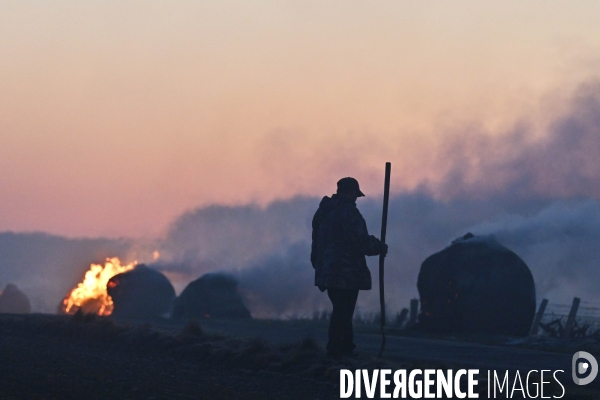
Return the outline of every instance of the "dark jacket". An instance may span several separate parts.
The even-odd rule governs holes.
[[[329,288],[371,290],[371,275],[366,263],[365,255],[378,255],[382,250],[382,243],[375,237],[368,234],[366,223],[356,206],[355,202],[335,194],[331,198],[327,197],[323,198],[313,218],[312,225],[312,241],[311,262],[315,271],[315,284],[322,290]]]

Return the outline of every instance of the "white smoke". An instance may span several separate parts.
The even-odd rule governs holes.
[[[449,245],[451,241],[467,232],[484,235],[493,234],[503,244],[517,253],[530,266],[536,282],[538,297],[546,297],[559,302],[568,302],[574,295],[592,301],[600,300],[600,293],[595,284],[600,276],[595,267],[600,259],[596,250],[600,235],[600,204],[594,199],[571,200],[537,199],[521,203],[522,207],[503,207],[495,202],[486,200],[456,200],[444,203],[422,192],[395,196],[391,199],[388,219],[387,240],[390,248],[386,263],[386,295],[390,312],[395,312],[406,306],[411,298],[417,297],[416,282],[421,263],[430,255]],[[175,236],[185,237],[190,251],[178,243],[181,254],[202,254],[203,258],[191,263],[172,264],[166,269],[184,271],[186,279],[192,280],[209,271],[222,270],[233,272],[239,280],[241,289],[254,315],[267,316],[307,315],[328,305],[326,296],[313,286],[314,272],[310,263],[310,221],[320,199],[298,198],[265,209],[241,207],[222,207],[219,211],[220,218],[214,219],[215,207],[198,210],[181,218],[193,218],[197,224],[179,222]],[[371,233],[379,237],[381,206],[377,200],[358,200],[358,206],[365,218]],[[376,311],[378,307],[378,293],[375,286],[372,291],[360,294],[358,306],[365,311]],[[378,280],[377,256],[368,260],[375,285]],[[207,234],[217,232],[208,242],[202,236],[193,236],[199,229]],[[166,243],[173,243],[172,237],[165,241],[164,251],[171,251]],[[271,221],[267,228],[261,226],[260,221]],[[235,240],[228,240],[228,232],[234,232]],[[253,249],[250,257],[240,249]],[[189,232],[181,231],[182,225],[190,228]]]
[[[452,240],[467,233],[495,235],[500,242],[520,255],[533,271],[538,298],[547,297],[552,301],[567,302],[575,295],[589,301],[600,301],[597,245],[600,241],[600,188],[600,100],[600,83],[591,82],[581,86],[561,113],[547,123],[547,132],[540,136],[525,123],[520,123],[510,132],[500,135],[486,135],[467,129],[449,136],[439,148],[432,148],[430,162],[447,172],[440,184],[426,183],[410,193],[396,193],[390,200],[387,241],[390,247],[386,263],[386,295],[391,312],[406,306],[410,298],[417,297],[416,282],[420,265],[428,256],[450,244]],[[175,220],[164,237],[155,243],[161,257],[154,267],[165,272],[180,290],[189,282],[208,272],[228,271],[237,276],[242,291],[254,315],[277,316],[308,314],[328,304],[326,296],[313,286],[313,270],[309,262],[312,218],[320,199],[312,197],[297,197],[292,199],[276,201],[263,208],[254,205],[240,206],[213,205],[188,212]],[[16,283],[26,294],[40,296],[36,310],[49,310],[70,289],[90,263],[102,261],[104,257],[125,254],[138,245],[131,241],[73,240],[48,236],[0,233],[0,284]],[[382,199],[370,197],[358,201],[358,207],[364,215],[371,234],[379,236]],[[363,310],[378,310],[377,290],[360,294],[358,307]],[[368,259],[374,283],[378,282],[376,257]],[[360,154],[347,154],[344,159],[357,158]],[[353,175],[350,169],[338,177]]]

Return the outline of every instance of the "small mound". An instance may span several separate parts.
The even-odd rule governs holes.
[[[6,313],[23,314],[30,313],[31,309],[30,301],[26,295],[18,289],[16,285],[12,284],[8,284],[5,289],[1,292],[0,299],[0,313]]]

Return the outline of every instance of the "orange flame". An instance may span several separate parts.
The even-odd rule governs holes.
[[[62,312],[68,314],[73,314],[80,310],[85,313],[91,313],[103,316],[111,315],[113,308],[113,303],[112,299],[107,293],[107,283],[113,276],[130,270],[136,267],[137,261],[126,265],[121,265],[121,261],[116,258],[108,258],[103,266],[99,264],[91,264],[90,268],[85,274],[83,281],[76,286],[64,299],[62,303]]]

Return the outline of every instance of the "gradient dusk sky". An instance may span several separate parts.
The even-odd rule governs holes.
[[[398,194],[425,184],[440,197],[453,154],[446,145],[464,132],[498,140],[513,134],[516,126],[526,126],[532,140],[543,138],[555,115],[564,112],[574,91],[582,84],[598,79],[600,68],[600,1],[379,1],[113,1],[1,1],[0,5],[0,231],[41,231],[70,236],[148,237],[159,234],[182,212],[208,204],[263,204],[297,195],[322,196],[334,192],[336,179],[354,175],[367,195],[381,196],[385,161],[393,162],[392,190]]]

